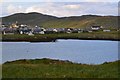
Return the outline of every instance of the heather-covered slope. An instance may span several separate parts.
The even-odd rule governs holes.
[[[62,28],[66,27],[79,28],[85,28],[89,27],[93,25],[98,25],[109,28],[117,28],[118,26],[118,17],[116,16],[103,16],[91,15],[75,16],[67,17],[63,17],[59,18],[54,16],[46,15],[39,13],[33,12],[31,13],[19,13],[4,17],[2,19],[3,24],[16,23],[14,22],[18,21],[18,23],[23,24],[31,25],[31,27],[32,27],[36,25],[37,25],[50,28]]]

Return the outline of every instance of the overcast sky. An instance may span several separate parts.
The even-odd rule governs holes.
[[[118,14],[118,1],[120,0],[74,0],[74,3],[73,0],[66,0],[63,2],[60,0],[28,0],[30,1],[26,0],[9,0],[9,3],[8,0],[4,0],[3,2],[2,0],[2,15],[0,16],[5,16],[10,15],[16,13],[22,13],[37,12],[50,15],[61,17],[70,16],[78,16],[91,14],[94,15],[112,15],[117,16]]]

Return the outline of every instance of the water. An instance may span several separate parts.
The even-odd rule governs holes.
[[[105,62],[109,62],[118,60],[118,41],[110,41],[92,40],[59,40],[56,42],[42,42],[38,43],[22,42],[2,42],[2,63],[7,62],[5,61],[10,61],[22,59],[32,59],[49,58],[54,59],[67,60],[78,63],[93,64],[100,64]]]

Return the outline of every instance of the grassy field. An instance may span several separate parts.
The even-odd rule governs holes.
[[[57,39],[83,39],[90,40],[88,39],[92,40],[96,39],[94,40],[120,40],[120,38],[118,36],[118,32],[116,31],[106,32],[98,31],[100,32],[95,32],[89,33],[85,32],[87,33],[69,33],[71,34],[63,33],[49,34],[40,34],[32,36],[24,35],[26,34],[20,35],[21,34],[7,35],[3,35],[2,37],[2,41],[31,41],[32,42],[33,41],[38,42],[36,41],[41,42],[55,41]]]
[[[3,73],[2,72],[3,79],[8,78],[118,78],[119,74],[118,76],[118,63],[120,63],[120,61],[111,62],[107,62],[99,65],[91,65],[83,64],[73,63],[69,61],[65,61],[55,60],[43,58],[44,59],[27,60],[19,60],[11,62],[7,62],[2,65],[2,69]]]

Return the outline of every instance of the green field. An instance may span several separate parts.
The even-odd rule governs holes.
[[[120,61],[110,62],[106,62],[102,64],[97,65],[93,65],[83,64],[73,63],[69,61],[54,60],[50,59],[42,58],[44,59],[27,60],[19,60],[11,62],[4,63],[2,66],[2,68],[3,74],[2,72],[3,79],[8,78],[118,78],[119,74],[118,69],[118,63],[120,63]]]
[[[53,41],[57,39],[77,39],[92,40],[120,40],[120,38],[118,36],[118,32],[116,31],[107,32],[97,31],[99,32],[95,32],[87,33],[88,32],[80,33],[69,33],[71,34],[65,33],[61,33],[47,34],[40,34],[32,36],[29,36],[24,34],[20,35],[22,34],[7,35],[2,35],[2,41],[29,41],[27,42],[32,41],[30,42],[34,41],[33,42],[35,41],[38,42],[36,41],[40,42],[44,42]]]

